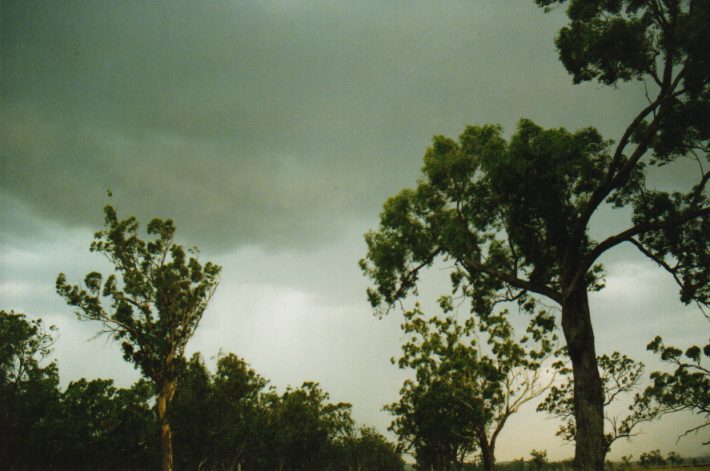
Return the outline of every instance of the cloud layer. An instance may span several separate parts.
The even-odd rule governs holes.
[[[392,1],[332,2],[320,1],[157,2],[6,2],[2,18],[2,173],[0,181],[5,197],[21,201],[42,217],[71,226],[100,224],[100,209],[110,188],[119,210],[145,218],[157,216],[175,218],[180,233],[199,246],[222,250],[241,245],[257,245],[272,249],[309,248],[342,236],[343,221],[375,217],[385,197],[414,182],[425,149],[433,133],[458,134],[467,123],[500,122],[509,129],[523,116],[541,120],[545,125],[583,127],[611,109],[622,119],[630,103],[591,87],[573,87],[558,61],[551,41],[563,18],[560,14],[545,15],[530,2],[504,6],[496,2],[454,2]]]

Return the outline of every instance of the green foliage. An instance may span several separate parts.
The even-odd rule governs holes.
[[[438,255],[453,261],[452,286],[470,298],[475,312],[483,314],[489,313],[496,302],[515,298],[522,306],[531,300],[520,291],[532,291],[558,299],[563,258],[571,235],[569,229],[575,225],[594,188],[599,184],[610,161],[608,145],[595,130],[587,129],[572,133],[563,129],[545,130],[528,120],[522,120],[510,141],[505,143],[500,126],[468,126],[457,142],[436,136],[424,159],[423,178],[414,190],[405,190],[385,203],[380,222],[380,230],[366,234],[368,248],[367,259],[361,261],[361,267],[375,282],[376,290],[369,290],[369,298],[374,307],[390,305],[404,296],[415,287],[421,269],[431,264]],[[593,290],[602,286],[599,271],[591,271],[586,285]],[[590,251],[590,242],[584,236],[583,251]]]
[[[617,352],[611,354],[598,356],[598,362],[604,396],[604,404],[605,408],[624,395],[629,395],[639,385],[645,365]],[[538,407],[538,411],[545,411],[564,421],[556,433],[566,441],[575,442],[576,429],[574,421],[574,400],[573,396],[574,386],[571,369],[563,363],[558,363],[558,373],[567,380],[561,384],[552,386],[549,393]],[[605,453],[608,453],[613,443],[622,438],[629,439],[638,434],[637,428],[641,423],[650,421],[657,417],[657,410],[638,400],[629,406],[627,414],[612,415],[605,411]]]
[[[220,267],[209,262],[203,266],[198,262],[196,249],[191,250],[192,256],[188,257],[183,247],[174,242],[175,228],[171,220],[154,219],[147,225],[147,234],[153,238],[147,242],[138,237],[139,224],[135,218],[119,219],[115,209],[108,204],[104,209],[106,230],[97,232],[90,251],[104,254],[114,266],[118,274],[110,274],[105,281],[101,274],[96,272],[89,273],[84,280],[84,288],[67,284],[65,274],[59,274],[56,284],[58,293],[72,306],[78,308],[77,315],[80,319],[98,321],[122,346],[124,358],[131,362],[158,386],[174,380],[176,372],[167,359],[181,359],[188,340],[192,337],[217,286]],[[108,310],[102,302],[103,298],[111,301]]]
[[[402,469],[401,457],[394,447],[372,429],[355,429],[349,404],[330,402],[328,394],[321,389],[317,383],[307,382],[298,388],[289,387],[281,394],[267,388],[268,382],[248,366],[244,360],[232,354],[219,357],[215,374],[209,372],[199,354],[195,354],[181,369],[180,378],[181,387],[177,390],[171,411],[176,449],[175,461],[179,467],[187,469],[235,469],[240,465],[245,469],[265,470],[270,469],[345,469],[352,468],[391,470]]]
[[[12,312],[0,311],[0,468],[9,469],[22,465],[36,467],[50,459],[53,451],[52,444],[56,434],[51,418],[56,414],[59,406],[58,369],[55,362],[45,363],[54,343],[54,325],[46,329],[41,320],[28,320],[24,314]]]
[[[112,274],[104,280],[100,273],[92,272],[86,275],[83,287],[68,284],[63,273],[58,275],[55,288],[68,304],[77,308],[78,319],[98,321],[103,325],[104,331],[121,343],[124,359],[130,362],[152,381],[157,397],[157,411],[160,427],[164,471],[173,470],[172,436],[167,410],[176,390],[178,366],[184,361],[184,353],[187,343],[194,333],[217,286],[221,268],[208,261],[203,267],[197,259],[197,249],[191,249],[189,258],[183,247],[174,242],[175,228],[171,220],[154,219],[147,225],[148,242],[138,236],[139,224],[135,218],[119,219],[114,208],[108,204],[104,209],[106,230],[96,232],[90,251],[102,253],[113,264],[118,275]],[[110,302],[109,308],[105,307],[104,302]]]
[[[112,469],[153,469],[158,465],[156,420],[149,403],[153,396],[152,389],[148,383],[140,381],[128,389],[115,388],[111,380],[80,380],[70,383],[65,392],[60,392],[57,364],[53,362],[44,367],[40,365],[51,352],[56,328],[45,329],[41,320],[27,320],[23,314],[0,311],[0,349],[2,357],[0,377],[0,469],[47,469],[52,468],[85,470]]]
[[[648,344],[647,349],[659,355],[662,360],[674,366],[676,370],[671,373],[656,371],[651,374],[652,384],[639,396],[638,400],[643,402],[648,407],[655,407],[659,414],[671,413],[681,411],[690,411],[702,417],[703,423],[686,431],[682,436],[692,433],[697,433],[710,426],[710,371],[706,363],[710,355],[710,342],[701,349],[699,346],[691,346],[684,352],[679,348],[664,345],[662,337],[656,337],[652,342]],[[703,443],[710,444],[710,439]]]
[[[407,451],[413,451],[421,466],[433,465],[437,469],[450,463],[462,463],[466,456],[479,449],[487,466],[493,467],[496,439],[509,417],[528,401],[542,394],[549,385],[540,380],[541,362],[552,354],[556,339],[554,319],[544,310],[531,318],[527,336],[520,339],[516,338],[506,312],[482,317],[479,321],[469,317],[462,325],[453,317],[427,319],[418,306],[404,313],[405,319],[402,328],[409,338],[402,348],[402,355],[397,362],[400,368],[413,368],[416,380],[407,380],[401,390],[400,401],[385,407],[395,418],[390,428],[400,437],[400,446]],[[451,299],[444,297],[440,302],[445,311],[451,306]]]
[[[318,383],[304,382],[300,388],[289,388],[280,396],[272,395],[266,399],[269,401],[271,422],[274,428],[274,451],[287,465],[297,469],[315,469],[330,459],[334,445],[352,432],[353,421],[350,415],[352,405],[344,403],[328,403],[329,395],[320,389]]]
[[[175,462],[180,469],[238,469],[260,470],[363,469],[375,471],[397,471],[405,469],[400,453],[381,435],[371,428],[355,428],[349,403],[333,403],[317,383],[307,382],[298,388],[288,388],[282,395],[267,387],[269,383],[234,354],[220,355],[214,374],[207,369],[200,354],[194,354],[188,361],[179,365],[178,374],[181,387],[177,389],[170,412],[176,447]],[[62,393],[58,388],[57,364],[40,365],[51,352],[54,328],[45,329],[40,320],[27,320],[24,315],[0,311],[0,380],[0,469],[74,469],[78,470],[155,469],[160,466],[160,451],[158,445],[158,421],[154,412],[155,389],[143,378],[129,388],[117,388],[111,379],[78,380],[71,382]]]
[[[707,259],[710,207],[705,189],[710,173],[706,170],[710,133],[710,29],[710,4],[699,0],[535,0],[545,9],[568,2],[569,24],[561,30],[556,41],[562,62],[576,82],[595,80],[607,85],[634,80],[647,81],[648,101],[622,132],[617,144],[604,139],[592,127],[573,132],[562,129],[543,129],[528,120],[521,120],[513,136],[506,141],[499,125],[468,126],[457,140],[436,135],[425,155],[422,176],[415,188],[404,190],[384,203],[378,230],[365,235],[368,251],[360,266],[374,284],[367,297],[380,314],[417,289],[420,273],[440,258],[451,266],[452,294],[461,294],[470,299],[474,315],[489,316],[498,302],[515,301],[525,308],[545,296],[561,306],[564,332],[576,380],[578,468],[603,467],[603,406],[587,292],[603,288],[603,271],[598,258],[621,243],[630,243],[671,274],[680,287],[680,301],[706,305],[710,297],[710,266]],[[685,191],[673,193],[648,188],[646,169],[667,164],[682,156],[698,161],[698,183]],[[633,214],[628,228],[597,242],[588,237],[592,218],[605,203],[615,208],[629,207]]]
[[[344,469],[378,471],[404,471],[404,462],[396,448],[379,433],[370,427],[362,427],[336,443],[335,455],[340,458],[335,459],[333,469]]]
[[[151,385],[142,379],[127,389],[116,388],[111,379],[97,379],[89,381],[82,379],[69,383],[67,388],[61,395],[61,413],[56,419],[55,426],[61,434],[61,446],[51,463],[61,468],[84,469],[144,469],[158,466],[157,422],[149,404],[153,396]]]

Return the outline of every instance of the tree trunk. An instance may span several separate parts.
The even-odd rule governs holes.
[[[485,436],[484,436],[479,439],[479,446],[481,451],[483,468],[484,471],[494,471],[495,461],[494,448],[489,443]]]
[[[162,466],[162,471],[173,471],[173,460],[172,437],[171,429],[167,413],[168,405],[175,391],[176,381],[174,380],[161,387],[157,400],[158,412],[160,426],[161,436]]]
[[[575,469],[587,471],[603,471],[604,466],[603,407],[603,393],[597,363],[593,332],[586,288],[574,292],[565,299],[562,306],[562,325],[573,369],[574,387],[574,406],[576,433]]]

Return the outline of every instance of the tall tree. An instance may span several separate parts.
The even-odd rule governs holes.
[[[517,337],[505,311],[476,319],[468,318],[462,325],[452,316],[441,319],[434,317],[426,319],[420,309],[406,311],[403,329],[410,337],[402,347],[403,353],[397,364],[402,368],[413,368],[416,373],[416,382],[410,380],[405,383],[400,401],[388,408],[397,417],[392,427],[398,435],[413,444],[415,449],[427,450],[427,446],[438,442],[441,454],[448,461],[458,461],[462,466],[465,455],[476,449],[480,451],[484,470],[490,471],[494,468],[496,442],[510,417],[529,401],[541,395],[551,386],[554,375],[546,381],[541,380],[542,362],[552,355],[556,342],[554,318],[543,309],[532,317],[526,336]],[[445,297],[440,302],[445,311],[451,310],[451,300]]]
[[[99,321],[105,332],[121,343],[124,359],[131,362],[153,383],[157,397],[157,407],[161,433],[162,463],[164,471],[173,470],[172,439],[168,408],[177,387],[177,364],[183,361],[186,344],[194,333],[217,286],[220,267],[209,262],[203,265],[198,262],[196,249],[191,249],[189,258],[183,247],[174,241],[175,228],[171,220],[154,219],[146,226],[150,241],[143,241],[138,235],[139,224],[133,216],[121,221],[115,209],[108,204],[104,209],[106,229],[96,233],[90,251],[102,253],[112,262],[117,273],[109,275],[106,279],[98,272],[91,272],[85,278],[83,287],[67,284],[65,274],[59,274],[56,282],[57,292],[72,306],[76,307],[78,319]]]
[[[368,254],[361,266],[376,286],[368,292],[373,307],[389,307],[417,287],[419,273],[441,256],[453,264],[452,286],[470,296],[478,313],[487,313],[498,299],[548,298],[560,306],[562,325],[573,370],[576,435],[575,468],[603,470],[604,460],[603,398],[587,292],[601,288],[600,257],[620,244],[627,242],[671,273],[680,286],[681,301],[706,304],[710,298],[707,256],[710,208],[705,190],[710,173],[706,171],[710,116],[710,2],[694,0],[571,0],[567,11],[570,21],[556,39],[562,62],[577,82],[595,80],[611,85],[630,80],[647,81],[649,102],[632,120],[616,143],[605,140],[591,127],[572,133],[563,129],[545,130],[524,119],[510,140],[504,140],[500,126],[468,126],[458,141],[437,136],[424,158],[423,176],[415,189],[407,189],[385,202],[378,231],[367,233]],[[697,160],[700,175],[696,184],[683,193],[654,190],[647,187],[646,168],[662,166],[684,156]],[[590,223],[606,201],[616,208],[631,207],[633,215],[627,228],[598,242],[589,237]],[[549,8],[566,0],[537,0],[537,4]]]

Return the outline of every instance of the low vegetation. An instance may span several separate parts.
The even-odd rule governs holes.
[[[174,463],[178,469],[313,470],[369,470],[394,471],[403,469],[403,461],[393,445],[372,428],[357,426],[351,416],[351,405],[344,403],[334,403],[317,383],[309,382],[279,392],[235,354],[227,354],[218,358],[215,372],[208,370],[200,354],[195,354],[188,361],[178,364],[177,375],[181,387],[176,390],[170,413],[174,444]],[[117,387],[111,379],[79,379],[60,390],[57,362],[47,362],[55,337],[55,329],[19,313],[0,311],[0,465],[0,469],[138,470],[159,468],[162,462],[155,386],[143,378],[128,388]]]

